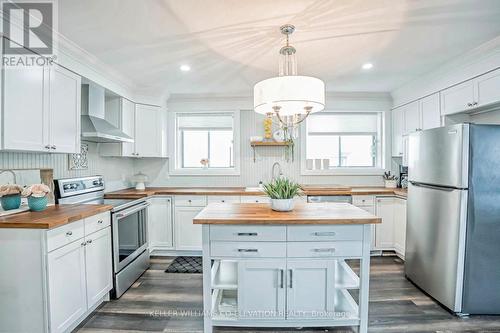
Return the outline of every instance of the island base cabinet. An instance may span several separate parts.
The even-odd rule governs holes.
[[[238,297],[237,301],[238,309],[238,314],[240,318],[255,319],[285,319],[285,277],[286,261],[278,259],[267,259],[263,260],[252,260],[239,262],[238,269]]]
[[[83,240],[77,241],[53,251],[48,254],[48,272],[50,312],[50,332],[64,332],[80,317],[87,311],[86,290],[85,255],[85,244]]]

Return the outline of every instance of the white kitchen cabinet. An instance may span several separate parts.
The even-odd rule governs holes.
[[[500,69],[496,70],[477,77],[474,81],[475,87],[475,103],[478,104],[474,106],[481,107],[493,103],[500,102]]]
[[[401,108],[397,108],[392,110],[392,156],[403,156],[402,138],[404,131],[404,112]]]
[[[3,99],[2,148],[4,150],[43,152],[74,153],[80,152],[80,115],[81,77],[62,67],[55,64],[49,68],[35,66],[24,68],[4,68]]]
[[[406,199],[396,198],[394,202],[394,248],[396,252],[404,258],[405,253],[406,233],[406,223],[407,219],[406,212]]]
[[[443,116],[446,115],[458,113],[471,108],[473,105],[475,98],[475,86],[473,80],[469,80],[449,88],[441,91],[441,113]]]
[[[129,100],[121,97],[120,102],[120,118],[121,124],[120,128],[124,133],[135,140],[135,104]],[[132,157],[135,152],[135,142],[125,142],[121,144],[122,146],[122,156]]]
[[[163,122],[161,108],[147,105],[136,104],[135,137],[135,153],[137,157],[162,157],[162,132],[165,130],[162,128]]]
[[[441,125],[440,100],[439,93],[435,93],[426,97],[425,97],[420,100],[421,124],[420,128],[423,130],[440,127]]]
[[[382,223],[375,226],[376,238],[376,248],[379,250],[392,250],[394,246],[394,197],[380,197],[376,199],[376,215],[382,219]]]
[[[202,230],[201,225],[194,225],[192,219],[205,207],[175,207],[174,211],[175,231],[175,250],[193,250],[198,251],[202,249]]]
[[[419,101],[415,101],[401,107],[404,113],[404,122],[405,126],[403,134],[407,135],[414,132],[421,130],[421,118],[420,105]]]
[[[258,260],[247,260],[238,262],[238,287],[237,296],[239,314],[243,319],[247,316],[252,319],[285,319],[286,277],[286,259],[260,259]]]
[[[83,239],[62,247],[48,254],[48,280],[49,286],[50,332],[64,332],[79,318],[87,311],[86,277],[85,262],[85,242]]]
[[[86,282],[86,292],[88,308],[91,308],[99,302],[113,287],[112,274],[111,231],[110,227],[104,228],[85,237],[85,260]]]
[[[287,310],[290,314],[288,318],[307,319],[321,319],[314,314],[323,313],[333,313],[335,300],[335,260],[289,260],[287,262]]]
[[[354,195],[356,196],[352,196],[352,201],[353,205],[366,211],[371,214],[376,215],[375,206],[375,196],[371,195]],[[375,229],[375,225],[371,225],[372,232],[371,233],[371,250],[375,250],[376,246],[375,244],[376,242],[375,238],[376,236]]]
[[[61,153],[80,153],[80,129],[81,107],[81,77],[78,75],[60,66],[52,65],[49,71],[49,122],[50,126],[49,135],[49,144],[54,152]]]
[[[172,208],[172,201],[171,197],[153,197],[148,200],[151,204],[148,208],[148,226],[149,248],[150,252],[157,250],[169,250],[173,248],[173,231]]]

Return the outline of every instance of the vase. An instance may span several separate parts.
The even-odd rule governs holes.
[[[0,200],[2,209],[6,211],[8,210],[17,209],[20,207],[21,203],[21,198],[20,194],[12,194],[14,195],[10,195],[2,196]]]
[[[295,203],[294,199],[271,199],[271,209],[275,211],[285,212],[292,211],[294,207]]]
[[[396,188],[397,186],[397,180],[385,180],[385,187],[388,188]]]
[[[48,201],[47,198],[47,196],[41,197],[37,197],[29,196],[28,199],[28,205],[31,211],[42,211],[46,209]]]

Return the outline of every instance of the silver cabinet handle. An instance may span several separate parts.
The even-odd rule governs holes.
[[[221,200],[222,203],[225,203],[225,200]]]
[[[251,232],[245,233],[243,232],[239,232],[238,234],[237,232],[237,236],[256,236],[259,234],[255,232]]]
[[[478,104],[478,102],[474,102],[473,105],[473,106],[477,106]]]
[[[92,242],[91,238],[89,241],[88,239],[86,243],[88,244],[91,244]]]
[[[292,289],[293,287],[293,273],[292,269],[289,269],[289,281],[290,279],[289,288]]]
[[[315,231],[314,236],[335,236],[336,234],[336,232],[316,232]]]
[[[81,246],[86,246],[86,242],[82,242],[84,243],[81,243]]]
[[[51,149],[51,146],[49,145],[47,145],[43,148],[47,149]]]
[[[187,201],[190,203],[193,201],[190,199]]]
[[[283,289],[284,287],[284,270],[282,269],[280,269],[280,288]]]
[[[241,253],[257,253],[258,251],[258,249],[238,249],[237,251]]]
[[[97,222],[98,224],[102,224],[103,222],[103,220],[98,220]]]
[[[52,144],[51,149],[56,150],[56,146],[54,144],[53,146]]]
[[[71,236],[73,234],[72,231],[70,231],[66,232],[67,237],[68,236]]]
[[[321,253],[329,252],[333,253],[335,252],[335,248],[316,248],[311,250],[314,252],[319,253]]]
[[[473,104],[471,103],[467,103],[468,108],[469,107],[472,107]]]

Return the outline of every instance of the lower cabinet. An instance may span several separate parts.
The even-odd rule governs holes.
[[[92,234],[86,237],[85,256],[86,285],[87,297],[87,302],[88,308],[91,308],[99,302],[113,287],[111,266],[112,268],[112,256],[109,250],[112,248],[111,239],[111,229],[108,227]]]
[[[174,211],[175,231],[175,250],[191,250],[198,251],[202,249],[202,229],[201,225],[194,225],[192,219],[205,207],[175,207]]]
[[[173,249],[173,229],[172,206],[172,197],[154,197],[149,199],[150,205],[148,208],[148,235],[149,239],[148,242],[150,251],[161,250],[169,250]]]
[[[393,249],[394,245],[394,197],[389,197],[385,198],[376,198],[376,215],[382,219],[382,223],[375,226],[376,233],[375,238],[375,248],[382,250],[389,250]]]
[[[406,206],[407,208],[406,199],[396,198],[394,206],[394,248],[397,253],[404,257],[405,253],[406,234],[407,214]]]

